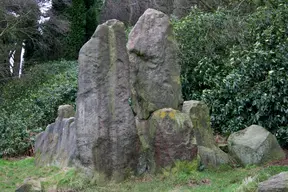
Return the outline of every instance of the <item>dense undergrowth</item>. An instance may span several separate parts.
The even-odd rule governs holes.
[[[0,103],[0,157],[7,156],[14,156],[26,154],[28,153],[33,154],[33,148],[35,135],[39,132],[44,130],[48,124],[53,122],[57,115],[57,109],[60,104],[73,104],[74,106],[77,89],[77,62],[73,61],[58,61],[56,62],[50,62],[35,66],[30,68],[30,72],[26,74],[23,78],[14,80],[6,84],[1,88]]]
[[[149,192],[181,192],[205,192],[209,191],[218,192],[230,192],[234,191],[243,192],[252,192],[256,191],[259,182],[266,180],[271,176],[288,170],[288,166],[273,166],[263,167],[251,166],[244,168],[234,168],[223,166],[216,169],[206,170],[200,172],[187,169],[187,166],[182,164],[182,162],[178,162],[174,168],[169,173],[167,170],[157,175],[144,175],[140,177],[134,177],[122,183],[117,184],[112,182],[106,185],[97,185],[93,180],[85,178],[83,175],[73,168],[60,169],[55,167],[35,167],[33,158],[29,158],[17,161],[12,161],[0,160],[0,186],[1,192],[10,192],[15,191],[16,187],[22,184],[24,179],[28,178],[41,181],[42,187],[46,191],[58,188],[58,191],[67,191],[96,192]]]
[[[214,130],[218,132],[229,134],[254,124],[261,125],[276,135],[282,146],[288,146],[288,33],[288,29],[287,25],[288,17],[288,2],[284,0],[273,0],[268,3],[260,6],[254,11],[248,13],[237,9],[230,10],[224,9],[219,9],[212,13],[205,13],[197,9],[193,10],[190,15],[178,21],[174,21],[174,26],[176,33],[177,40],[179,44],[182,70],[182,81],[183,93],[185,100],[203,100],[208,104],[211,110],[211,119]]]

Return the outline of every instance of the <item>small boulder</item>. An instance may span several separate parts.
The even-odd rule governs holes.
[[[258,192],[288,192],[288,172],[283,172],[281,173],[276,175],[263,182],[259,183],[258,188]]]
[[[228,141],[228,149],[230,154],[243,165],[254,164],[261,164],[270,162],[275,160],[279,160],[285,158],[285,154],[278,143],[276,137],[268,131],[262,127],[257,125],[251,125],[251,126],[240,131],[234,133],[229,136]]]
[[[166,108],[155,111],[152,115],[148,122],[141,122],[137,123],[138,128],[143,129],[137,131],[142,133],[139,135],[142,149],[142,158],[147,161],[146,165],[147,165],[146,169],[151,172],[159,171],[158,170],[167,166],[173,165],[176,160],[184,160],[191,161],[197,157],[197,148],[195,136],[191,121],[187,115],[176,110],[169,108]],[[141,164],[145,164],[142,160]]]
[[[75,112],[73,106],[69,105],[60,105],[58,108],[58,117],[56,117],[60,120],[64,118],[76,117],[75,116]]]
[[[26,178],[28,179],[25,179],[22,185],[18,188],[17,188],[15,192],[40,192],[44,191],[42,189],[41,182],[39,180],[35,180],[30,178]]]
[[[234,159],[217,147],[215,146],[211,148],[202,146],[198,146],[198,155],[199,153],[201,163],[207,167],[217,167],[218,165],[229,164],[234,164]]]

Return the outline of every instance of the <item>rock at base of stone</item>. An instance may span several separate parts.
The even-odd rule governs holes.
[[[194,135],[194,131],[189,117],[185,114],[173,109],[169,108],[164,108],[154,112],[149,120],[145,121],[141,121],[137,123],[138,131],[141,143],[141,153],[139,162],[140,162],[139,170],[154,173],[159,171],[167,166],[173,165],[177,160],[184,161],[191,161],[197,158],[197,149],[196,140]]]
[[[44,191],[42,189],[41,182],[39,180],[29,179],[25,179],[23,184],[18,188],[17,188],[15,192],[40,192]]]
[[[207,105],[203,102],[194,100],[189,100],[191,101],[185,101],[183,104],[182,112],[188,114],[191,119],[194,128],[197,141],[197,145],[206,147],[211,148],[215,147],[215,143],[213,135],[213,131],[210,125],[210,120],[209,109]]]
[[[285,154],[281,148],[275,136],[268,131],[262,127],[257,125],[251,125],[251,126],[243,130],[234,133],[229,136],[228,140],[228,144],[229,154],[237,160],[243,165],[256,164],[262,164],[277,160],[281,160],[281,159],[285,158]]]
[[[62,167],[72,166],[76,157],[77,148],[76,147],[76,130],[74,122],[74,116],[69,118],[62,118],[54,123],[49,125],[48,126],[45,131],[41,133],[36,136],[35,147],[35,162],[37,166],[48,166],[52,165]]]
[[[281,173],[276,175],[263,182],[259,183],[258,188],[258,192],[288,192],[288,172],[283,172]]]
[[[230,156],[217,147],[209,148],[202,146],[198,146],[198,153],[200,157],[201,163],[207,168],[212,167],[216,167],[220,165],[227,164],[231,164],[234,162],[236,163]]]
[[[227,154],[217,147],[213,135],[213,131],[210,124],[210,120],[209,109],[207,105],[204,102],[192,100],[190,101],[185,101],[183,104],[182,112],[188,114],[192,122],[195,133],[196,138],[198,147],[198,153],[201,159],[201,163],[207,167],[216,167],[222,164],[234,164],[235,160]]]

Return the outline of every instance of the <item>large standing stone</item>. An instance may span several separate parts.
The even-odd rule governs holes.
[[[228,164],[233,163],[233,159],[231,157],[216,146],[213,135],[213,131],[210,124],[209,108],[208,107],[204,102],[192,100],[190,101],[186,101],[183,103],[183,107],[182,112],[183,112],[190,116],[195,132],[198,148],[198,153],[201,159],[201,162],[206,166],[211,166],[215,167],[221,164]]]
[[[45,131],[41,133],[36,136],[35,146],[35,150],[36,154],[35,157],[35,161],[36,165],[41,166],[54,165],[62,167],[65,167],[73,165],[75,160],[77,151],[76,142],[76,130],[74,120],[74,110],[72,106],[68,105],[63,105],[58,107],[58,116],[55,123],[49,124]]]
[[[259,183],[258,188],[258,192],[288,192],[288,172],[283,172],[281,173],[276,175],[263,182]]]
[[[173,34],[172,27],[169,20],[169,17],[163,13],[153,9],[147,9],[143,15],[140,18],[130,33],[127,46],[131,63],[132,100],[132,106],[139,119],[147,119],[150,115],[150,114],[159,109],[172,107],[170,108],[178,109],[180,104],[182,103],[182,99],[180,79],[180,67],[178,63],[177,54],[178,49],[177,48]]]
[[[234,133],[229,136],[228,141],[228,149],[230,154],[238,160],[239,160],[241,164],[245,165],[252,164],[260,164],[269,162],[275,160],[284,159],[285,155],[283,151],[277,141],[276,137],[272,134],[262,127],[257,125],[251,125],[251,126],[243,130]]]
[[[137,160],[137,132],[133,113],[129,104],[130,91],[129,80],[129,61],[127,53],[126,44],[125,28],[123,23],[116,20],[110,20],[105,23],[98,26],[93,36],[81,49],[79,55],[79,65],[78,90],[76,119],[77,133],[77,144],[79,152],[79,159],[83,167],[88,168],[88,172],[98,175],[100,180],[111,180],[121,181],[132,171],[136,170]]]
[[[197,149],[196,140],[193,129],[191,121],[189,118],[189,116],[176,110],[169,108],[165,108],[156,111],[152,114],[151,118],[147,121],[138,121],[137,125],[140,139],[141,143],[141,157],[139,162],[140,164],[140,170],[145,171],[142,166],[146,166],[146,170],[153,172],[170,165],[173,165],[176,160],[182,160],[191,161],[197,157]]]

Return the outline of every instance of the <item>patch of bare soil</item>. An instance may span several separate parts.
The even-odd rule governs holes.
[[[286,155],[285,159],[280,160],[276,161],[274,161],[268,164],[268,166],[271,165],[288,166],[288,149],[283,149],[283,151],[284,151]]]

